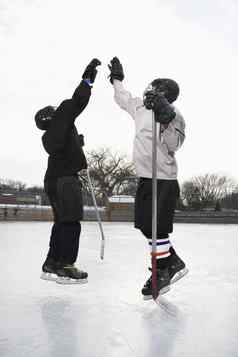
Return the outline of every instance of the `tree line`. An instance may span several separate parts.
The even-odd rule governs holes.
[[[234,180],[226,176],[214,173],[210,174],[208,173],[206,174],[192,177],[191,179],[187,181],[182,184],[180,204],[190,209],[199,210],[209,208],[213,208],[218,211],[223,208],[238,209],[238,185],[234,181]]]
[[[97,150],[93,150],[87,153],[87,157],[90,175],[98,204],[103,206],[106,205],[108,198],[114,195],[128,195],[135,196],[137,184],[137,178],[135,174],[135,170],[133,164],[129,161],[125,155],[113,152],[107,148],[102,148]],[[177,208],[187,210],[198,210],[210,208],[217,210],[224,208],[238,210],[238,185],[230,177],[214,173],[209,173],[199,176],[195,176],[181,184],[181,193]],[[28,187],[24,182],[7,179],[0,179],[0,193],[20,193],[36,195],[41,195],[43,205],[49,205],[48,199],[42,186],[34,186]],[[92,205],[92,199],[87,178],[86,171],[80,172],[80,179],[83,185],[84,205]]]

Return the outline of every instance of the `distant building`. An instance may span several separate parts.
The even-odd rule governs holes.
[[[134,217],[134,202],[135,200],[133,196],[125,195],[119,195],[115,196],[112,196],[108,198],[107,211],[107,219],[110,221],[133,221]]]
[[[38,195],[29,194],[25,192],[9,193],[1,192],[0,195],[0,204],[11,204],[18,205],[16,204],[23,205],[40,205],[41,203],[41,197],[42,196]]]
[[[16,195],[12,194],[5,193],[1,193],[0,196],[0,204],[17,204],[16,197]]]

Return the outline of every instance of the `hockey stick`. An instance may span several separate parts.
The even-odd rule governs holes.
[[[156,257],[157,249],[157,221],[157,123],[155,119],[154,111],[152,109],[152,250],[151,254],[152,274],[152,295],[155,302],[159,294],[157,286],[158,286],[157,279],[157,261]]]
[[[104,231],[103,230],[101,219],[97,205],[95,195],[94,190],[91,179],[89,171],[89,169],[87,169],[87,177],[91,193],[95,210],[99,227],[101,234],[101,244],[100,253],[100,257],[103,261],[104,257],[105,241]]]

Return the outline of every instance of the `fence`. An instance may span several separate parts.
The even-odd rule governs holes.
[[[53,221],[53,216],[51,206],[16,205],[0,205],[0,221]],[[238,224],[238,211],[226,211],[222,212],[208,211],[176,211],[174,219],[175,223],[221,223],[225,224],[229,223],[234,224]],[[115,204],[116,205],[101,208],[99,207],[100,214],[102,221],[117,221],[132,222],[134,219],[134,211],[132,206],[119,205]],[[84,221],[96,221],[96,214],[93,207],[84,206]]]
[[[23,205],[0,205],[0,221],[53,221],[53,215],[52,210],[50,206]],[[96,221],[96,215],[95,211],[93,207],[89,207],[85,206],[84,209],[84,221]],[[105,208],[99,208],[100,214],[102,220],[107,220],[107,214]]]

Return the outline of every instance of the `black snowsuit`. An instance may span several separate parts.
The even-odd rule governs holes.
[[[79,238],[81,230],[81,225],[79,221],[83,218],[83,209],[81,185],[77,175],[80,170],[87,168],[87,162],[82,147],[82,136],[78,135],[74,122],[78,115],[84,110],[88,103],[91,93],[91,88],[86,82],[82,81],[75,91],[71,99],[63,101],[57,109],[51,121],[50,126],[44,134],[42,138],[43,145],[47,153],[49,154],[47,171],[45,175],[44,186],[52,207],[54,215],[54,224],[52,228],[48,258],[52,258],[57,262],[64,264],[73,264],[77,259],[79,244]]]

